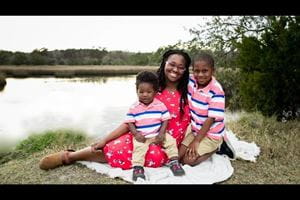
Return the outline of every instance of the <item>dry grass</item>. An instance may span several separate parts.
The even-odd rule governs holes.
[[[45,76],[64,77],[87,76],[115,75],[126,74],[135,74],[144,70],[155,71],[159,68],[156,66],[129,66],[125,65],[115,66],[110,66],[106,65],[100,66],[95,65],[77,66],[56,65],[54,66],[0,66],[0,73],[6,74],[7,77],[36,77]]]
[[[55,151],[47,151],[36,153],[29,157],[25,159],[12,160],[4,164],[0,165],[0,184],[126,184],[128,183],[120,179],[112,179],[106,176],[89,169],[84,166],[80,164],[75,164],[67,166],[61,167],[51,170],[45,171],[38,168],[38,163],[41,158],[47,152],[52,153]]]
[[[240,139],[250,142],[254,141],[261,149],[261,153],[256,162],[256,163],[240,160],[231,161],[234,168],[234,173],[231,178],[219,184],[300,184],[300,153],[299,149],[300,141],[300,125],[299,121],[291,121],[284,123],[275,121],[275,118],[266,118],[257,113],[244,113],[241,118],[237,121],[232,120],[227,123],[227,128],[231,129]],[[72,146],[54,146],[45,149],[39,152],[33,153],[29,156],[21,157],[23,156],[12,157],[10,160],[0,164],[0,184],[130,184],[120,179],[113,179],[95,172],[79,164],[75,164],[61,167],[47,171],[40,170],[38,167],[38,162],[44,155],[68,148],[80,149],[91,143],[86,140],[77,144],[70,143]]]
[[[254,141],[259,146],[261,150],[260,156],[258,158],[256,163],[248,162],[241,160],[237,160],[232,162],[235,171],[232,177],[224,183],[233,184],[300,184],[300,153],[299,149],[300,143],[300,125],[299,121],[290,121],[285,123],[276,121],[275,117],[269,118],[264,117],[258,113],[248,114],[244,113],[241,119],[236,122],[231,122],[227,124],[227,128],[231,129],[240,139],[250,142]]]

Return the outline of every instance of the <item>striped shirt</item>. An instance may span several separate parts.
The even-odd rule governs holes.
[[[134,123],[137,130],[138,131],[147,138],[153,137],[159,134],[159,131],[163,121],[167,120],[171,118],[170,114],[167,108],[162,102],[155,98],[151,104],[147,105],[144,104],[138,101],[133,104],[130,108],[126,116],[125,124],[126,123],[130,123],[128,122]]]
[[[191,118],[192,132],[196,136],[199,131],[202,127],[205,120],[209,117],[214,118],[214,122],[207,133],[207,136],[214,139],[221,139],[225,133],[224,115],[225,107],[225,95],[221,85],[213,76],[212,79],[206,87],[201,89],[197,89],[197,83],[193,75],[191,75],[189,80],[188,87],[188,100],[191,114]]]

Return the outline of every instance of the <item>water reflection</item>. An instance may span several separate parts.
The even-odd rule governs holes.
[[[41,132],[48,129],[69,128],[81,130],[94,137],[99,137],[103,136],[122,122],[131,103],[136,100],[135,85],[135,76],[104,77],[88,77],[65,79],[67,78],[29,78],[21,79],[7,78],[7,84],[5,90],[0,93],[0,145],[8,144],[12,145],[25,138],[32,132]]]

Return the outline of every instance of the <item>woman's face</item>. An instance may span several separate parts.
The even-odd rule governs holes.
[[[185,60],[183,56],[178,54],[173,54],[169,56],[165,64],[164,72],[167,80],[171,82],[177,82],[183,75],[186,69],[185,66]]]

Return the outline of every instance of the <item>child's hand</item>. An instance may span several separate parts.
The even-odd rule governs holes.
[[[137,132],[137,133],[134,134],[135,139],[139,142],[143,143],[147,140],[146,139],[142,134]]]
[[[102,140],[98,142],[91,145],[91,152],[95,153],[101,151],[101,150],[105,145],[106,143]]]
[[[189,144],[189,145],[186,153],[189,158],[192,159],[197,158],[195,157],[199,156],[197,151],[199,146],[199,142],[194,140]]]
[[[159,134],[155,137],[155,141],[152,143],[158,144],[162,144],[163,143],[165,138],[165,134]]]

